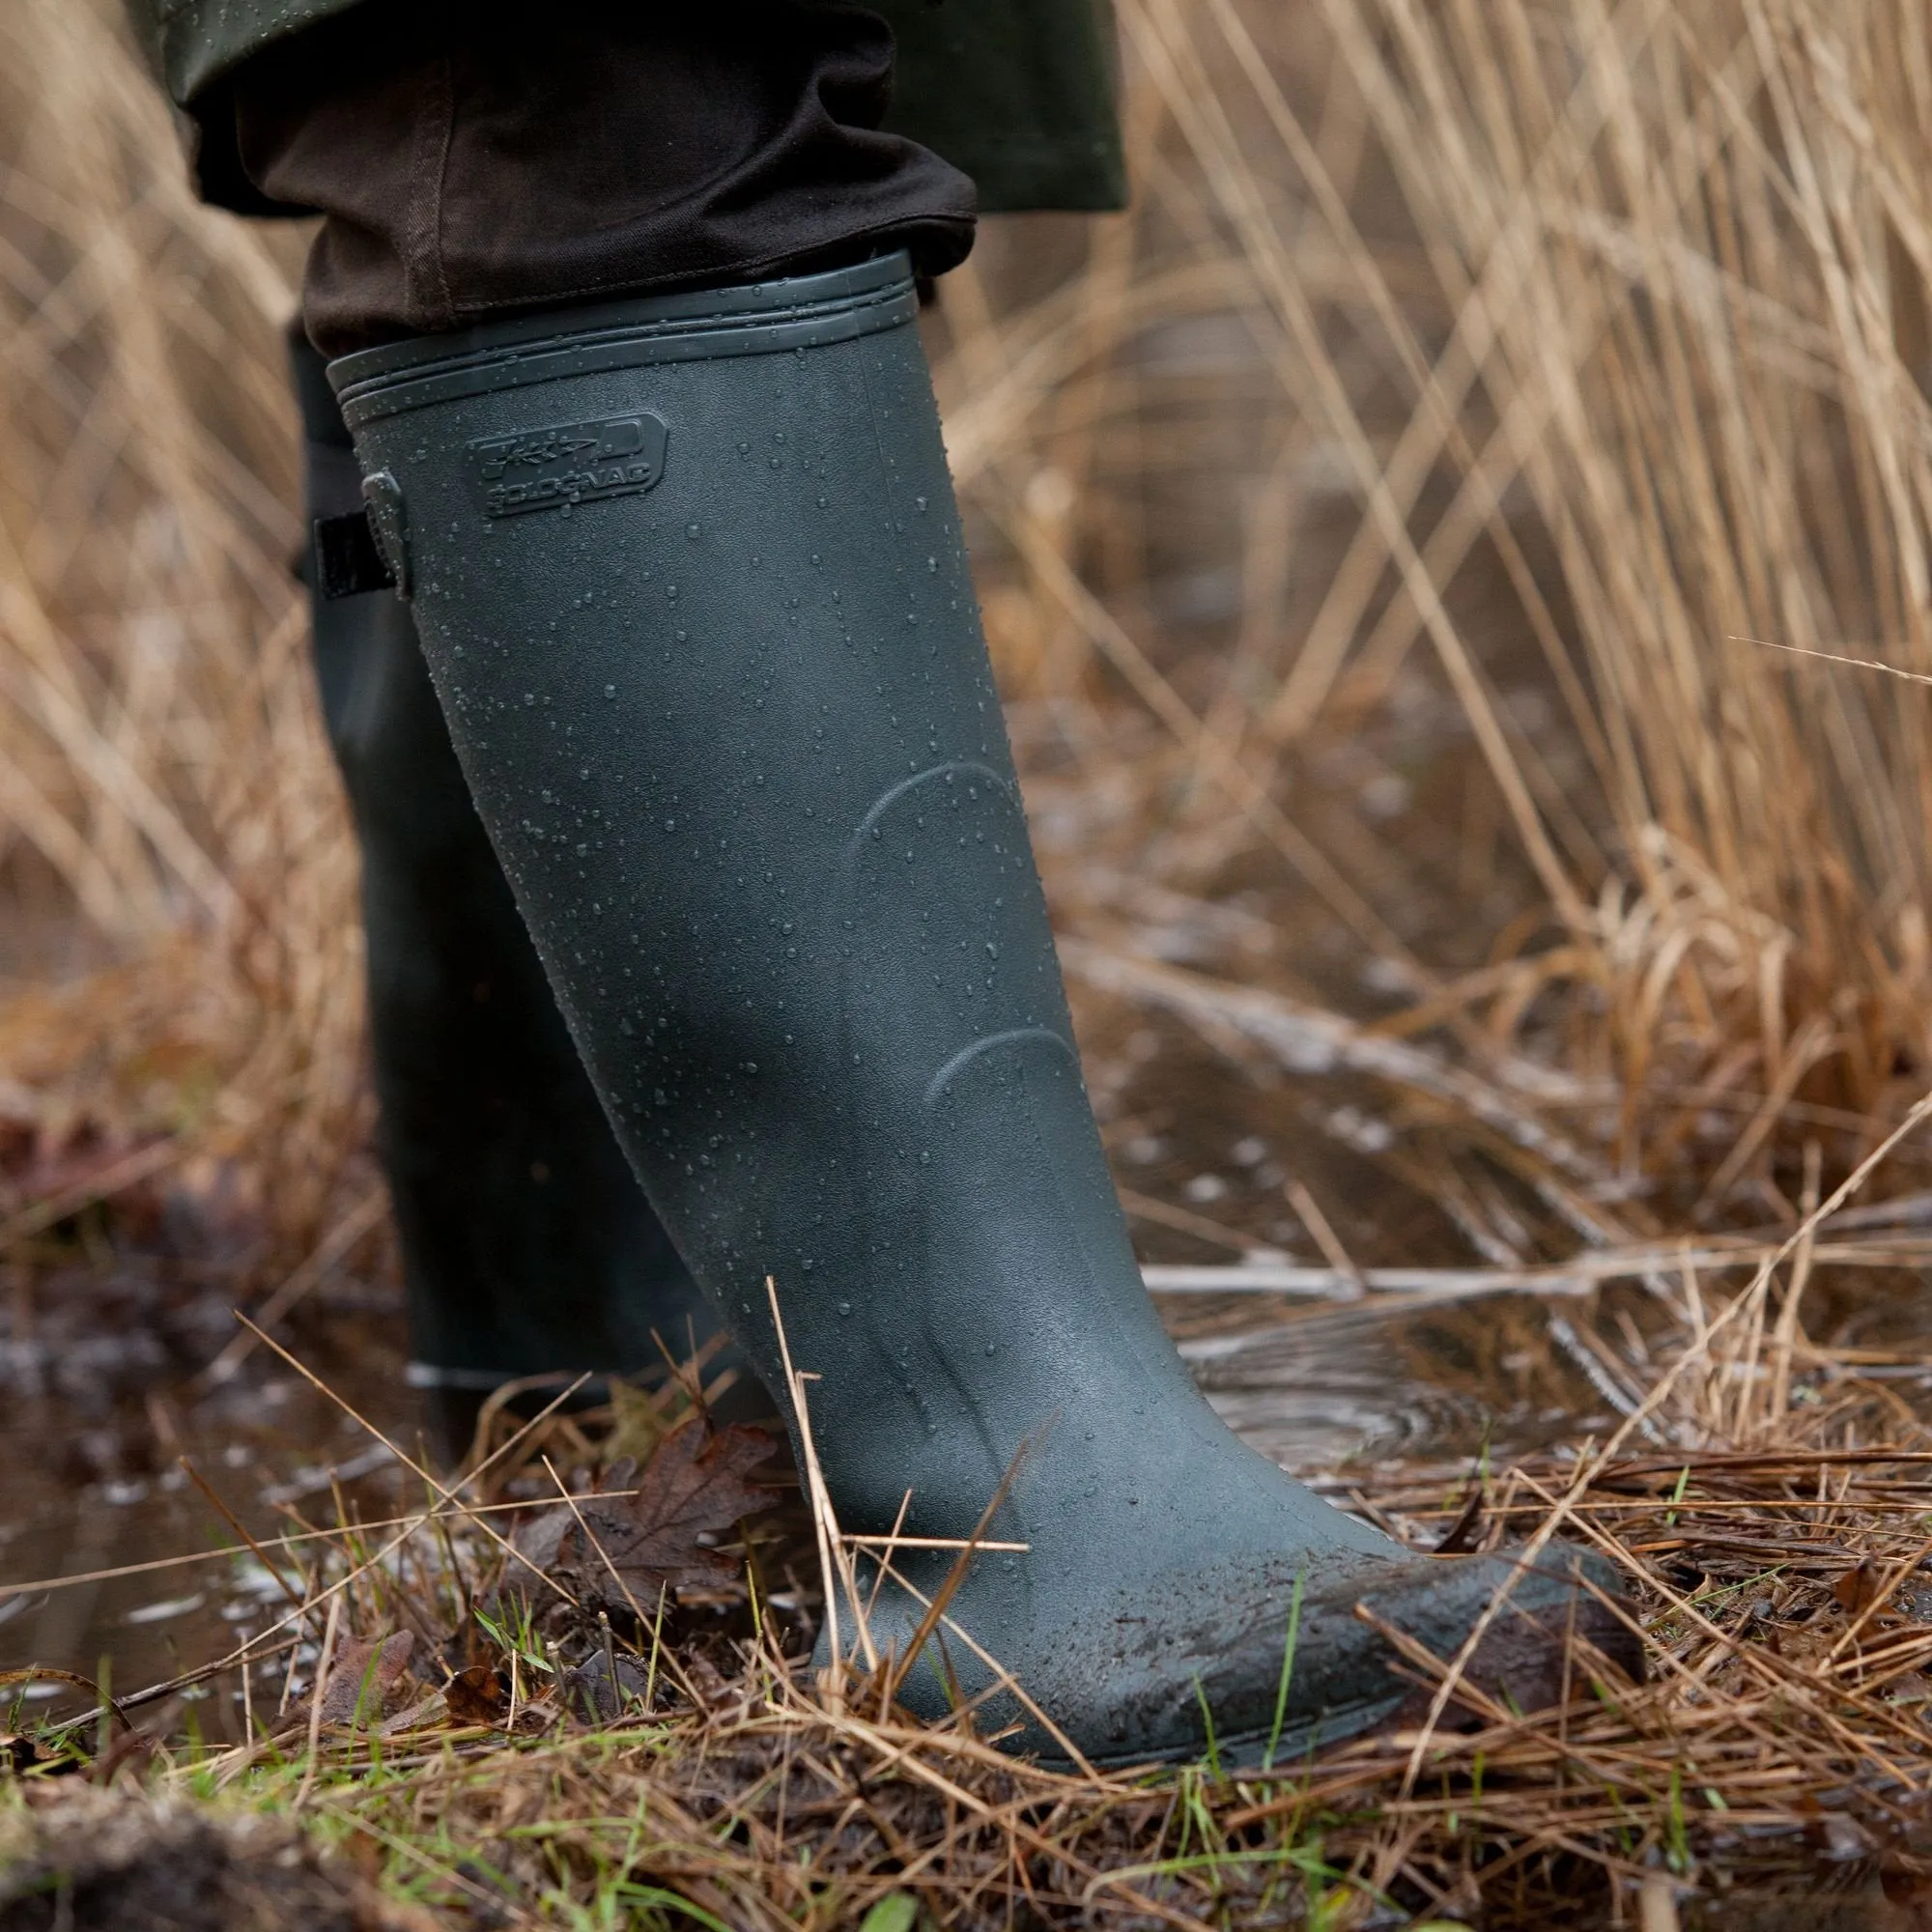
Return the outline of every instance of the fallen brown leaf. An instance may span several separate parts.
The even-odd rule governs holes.
[[[334,1660],[321,1696],[321,1720],[327,1724],[351,1725],[376,1721],[401,1704],[410,1688],[410,1664],[414,1645],[413,1634],[402,1630],[379,1640],[344,1639],[336,1645]]]
[[[770,1506],[771,1491],[749,1480],[775,1453],[767,1432],[736,1424],[715,1432],[694,1417],[664,1435],[640,1471],[625,1461],[612,1465],[605,1481],[609,1490],[632,1489],[630,1496],[595,1496],[548,1510],[517,1534],[517,1547],[532,1563],[555,1575],[587,1605],[625,1608],[627,1596],[648,1612],[664,1589],[714,1586],[730,1579],[735,1563],[699,1540],[730,1531],[739,1520]]]
[[[1841,1574],[1833,1585],[1832,1592],[1833,1598],[1840,1606],[1854,1615],[1860,1614],[1875,1601],[1881,1588],[1880,1574],[1869,1561],[1861,1561],[1857,1566]]]
[[[449,1716],[456,1724],[499,1725],[509,1711],[509,1692],[497,1666],[489,1663],[477,1663],[456,1673],[445,1689],[445,1701]]]

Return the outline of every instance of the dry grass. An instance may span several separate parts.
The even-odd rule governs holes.
[[[1145,210],[1131,227],[1094,234],[1086,270],[1040,305],[959,336],[951,437],[970,500],[1009,537],[1023,573],[991,603],[1015,687],[1053,698],[1089,783],[1119,731],[1110,703],[1130,692],[1164,729],[1133,763],[1135,878],[1206,894],[1253,857],[1302,882],[1301,914],[1338,922],[1419,1000],[1399,1024],[1533,1089],[1539,1068],[1577,1083],[1526,1098],[1560,1107],[1591,1152],[1597,1191],[1660,1189],[1665,1218],[1776,1205],[1816,1130],[1839,1171],[1920,1090],[1927,1044],[1923,687],[1790,655],[1818,650],[1924,673],[1928,29],[1911,7],[1414,6],[1384,0],[1245,12],[1228,0],[1131,0]],[[1449,694],[1476,753],[1449,845],[1402,815],[1379,837],[1325,796],[1323,749],[1423,692]],[[1160,637],[1161,574],[1220,564],[1231,599],[1219,635]],[[1505,846],[1513,890],[1493,891],[1490,844]]]
[[[441,1722],[271,1763],[180,1759],[169,1778],[294,1802],[426,1892],[477,1902],[459,1849],[483,1845],[515,1882],[510,1919],[674,1922],[662,1885],[729,1924],[838,1924],[903,1891],[946,1923],[1370,1922],[1378,1909],[1551,1924],[1560,1901],[1668,1922],[1669,1884],[1807,1855],[1910,1892],[1932,1747],[1915,1598],[1925,1431],[1879,1373],[1921,1366],[1831,1346],[1826,1316],[1921,1256],[1897,1235],[1803,1234],[1810,1211],[1905,1122],[1874,1193],[1911,1184],[1923,1151],[1911,1110],[1932,1074],[1925,687],[1801,652],[1931,674],[1932,23],[1902,0],[1122,0],[1140,202],[1127,218],[1008,225],[949,283],[933,337],[949,432],[1052,891],[1105,1098],[1114,1048],[1156,1012],[1248,1070],[1344,1071],[1384,1096],[1387,1174],[1432,1192],[1482,1260],[1503,1270],[1767,1223],[1748,1280],[1661,1261],[1578,1306],[1565,1346],[1591,1358],[1628,1441],[1484,1478],[1469,1534],[1561,1523],[1622,1551],[1643,1590],[1658,1666],[1650,1688],[1532,1721],[1491,1711],[1477,1732],[1358,1746],[1280,1780],[1064,1781],[994,1759],[970,1736],[836,1715],[766,1649],[611,1729],[556,1724],[510,1751]],[[276,328],[290,304],[296,239],[193,207],[162,115],[104,12],[37,0],[0,17],[0,1238],[13,1245],[159,1168],[253,1204],[265,1284],[327,1245],[367,1199],[352,856],[309,687],[293,584],[292,431]],[[1469,1471],[1372,1472],[1362,1502],[1417,1530],[1464,1511]]]
[[[0,194],[0,885],[9,912],[1,967],[14,998],[0,1016],[0,1106],[36,1146],[27,1173],[69,1175],[74,1146],[113,1159],[159,1135],[204,1187],[216,1168],[268,1209],[281,1250],[313,1239],[364,1130],[353,852],[311,691],[303,629],[288,567],[298,540],[291,412],[276,329],[292,304],[293,238],[217,218],[193,206],[164,111],[103,10],[30,5],[0,21],[6,183]],[[28,1187],[0,1208],[29,1214],[39,1204]]]
[[[406,1484],[393,1518],[270,1545],[300,1601],[245,1642],[227,1671],[252,1654],[253,1742],[202,1749],[161,1705],[158,1749],[97,1713],[41,1748],[53,1753],[0,1809],[0,1874],[95,1867],[104,1820],[147,1860],[160,1861],[193,1798],[229,1836],[249,1819],[296,1818],[386,1897],[428,1912],[427,1924],[832,1926],[1077,1926],[1673,1924],[1701,1899],[1754,1926],[1848,1899],[1859,1925],[1916,1925],[1932,1885],[1925,1789],[1932,1767],[1932,1632],[1927,1629],[1925,1479],[1932,1436],[1876,1383],[1765,1320],[1774,1253],[1748,1292],[1718,1305],[1688,1272],[1670,1321],[1605,1359],[1614,1373],[1654,1385],[1641,1413],[1601,1446],[1506,1468],[1381,1470],[1347,1498],[1420,1546],[1494,1547],[1557,1531],[1597,1545],[1626,1569],[1646,1629],[1651,1681],[1634,1688],[1582,1653],[1564,1707],[1524,1718],[1458,1684],[1453,1662],[1408,1647],[1414,1677],[1441,1692],[1430,1721],[1261,1773],[1225,1773],[1214,1759],[1162,1775],[1062,1776],[1004,1758],[970,1719],[922,1727],[884,1706],[878,1678],[812,1679],[789,1642],[813,1542],[796,1516],[757,1532],[759,1598],[740,1585],[598,1620],[582,1573],[534,1577],[504,1542],[576,1470],[579,1496],[612,1450],[639,1448],[682,1413],[681,1397],[494,1432],[495,1451],[458,1493]],[[378,1684],[368,1646],[393,1631],[412,1634],[416,1674]],[[1807,1235],[1775,1257],[1804,1291]],[[121,1776],[118,1812],[86,1795]]]
[[[937,346],[950,432],[1065,929],[1131,951],[1170,905],[1246,889],[1272,939],[1221,962],[1245,981],[1303,994],[1316,953],[1406,991],[1413,1009],[1381,1018],[1564,1124],[1604,1233],[1631,1235],[1729,1212],[1787,1212],[1808,1135],[1840,1173],[1918,1090],[1929,1002],[1922,687],[1790,654],[1820,650],[1932,671],[1925,637],[1932,51],[1918,9],[1757,0],[1682,11],[1654,0],[1420,9],[1393,0],[1245,11],[1232,0],[1130,0],[1123,10],[1141,201],[1127,219],[1009,226],[949,288]],[[308,689],[286,559],[296,536],[280,342],[298,238],[193,208],[159,107],[101,13],[35,5],[7,18],[0,527],[0,836],[16,984],[107,957],[130,972],[61,1029],[33,1017],[5,1056],[10,1108],[85,1112],[248,1155],[291,1244],[313,1240],[358,1114],[351,858]],[[129,1100],[114,1070],[142,1059],[190,1066]]]

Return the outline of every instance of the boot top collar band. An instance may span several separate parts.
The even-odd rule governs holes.
[[[902,327],[916,319],[917,304],[909,259],[902,249],[868,262],[818,273],[720,289],[575,307],[361,351],[329,363],[327,372],[349,426],[463,397],[639,364],[802,350]]]

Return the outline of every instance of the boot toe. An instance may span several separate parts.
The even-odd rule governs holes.
[[[1592,1553],[1558,1546],[1528,1562],[1511,1551],[1484,1557],[1325,1557],[1303,1568],[1291,1559],[1230,1574],[1205,1573],[1156,1585],[1112,1621],[1111,1643],[1090,1629],[1081,1661],[1027,1687],[1075,1745],[1094,1763],[1171,1762],[1201,1757],[1211,1746],[1225,1767],[1246,1769],[1290,1762],[1319,1747],[1384,1726],[1424,1721],[1440,1682],[1417,1655],[1406,1659],[1392,1632],[1447,1665],[1493,1605],[1494,1610],[1457,1680],[1467,1691],[1451,1697],[1436,1721],[1446,1731],[1493,1720],[1496,1710],[1520,1716],[1569,1701],[1607,1675],[1641,1681],[1641,1646],[1613,1567]],[[1030,1724],[1007,1742],[1065,1763],[1065,1748]],[[1297,1573],[1303,1585],[1291,1652],[1289,1630]]]
[[[1492,1603],[1496,1607],[1457,1677],[1471,1694],[1452,1694],[1436,1721],[1444,1729],[1470,1728],[1493,1718],[1497,1710],[1521,1717],[1570,1702],[1605,1679],[1642,1682],[1644,1663],[1638,1622],[1613,1565],[1595,1552],[1554,1544],[1529,1562],[1518,1551],[1478,1558],[1423,1558],[1400,1582],[1366,1592],[1356,1615],[1401,1633],[1444,1665],[1456,1658]],[[1440,1680],[1417,1659],[1407,1671],[1413,1681],[1392,1722],[1422,1721],[1435,1701]]]

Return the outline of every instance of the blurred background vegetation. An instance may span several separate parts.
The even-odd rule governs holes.
[[[1136,206],[1123,217],[993,222],[927,321],[950,442],[1094,1084],[1150,1251],[1208,1256],[1267,1244],[1520,1263],[1694,1226],[1790,1224],[1805,1192],[1849,1170],[1932,1080],[1926,920],[1932,754],[1923,684],[1800,651],[1932,675],[1927,529],[1932,497],[1932,20],[1899,0],[1122,0]],[[305,236],[194,206],[168,118],[104,4],[28,2],[0,15],[0,1242],[23,1242],[85,1202],[145,1186],[252,1228],[242,1289],[383,1234],[371,1199],[353,847],[317,716],[296,582],[295,431],[281,351]],[[1221,1122],[1298,1135],[1290,1217],[1224,1197]],[[1311,1104],[1284,1068],[1364,1080],[1374,1104]]]

